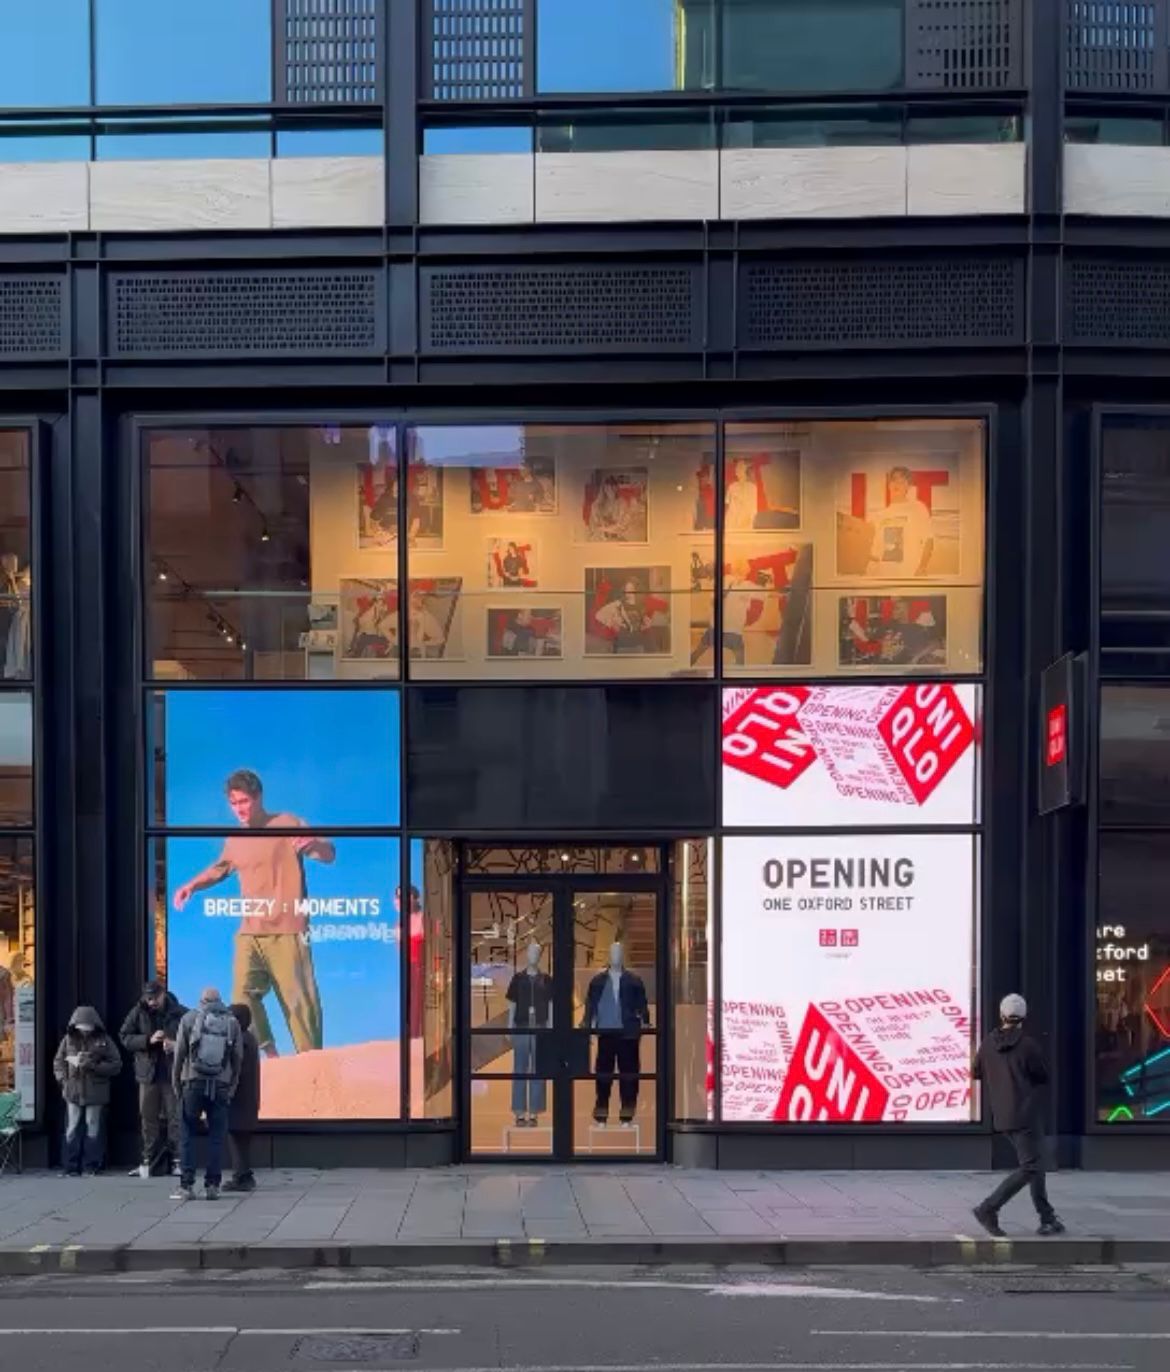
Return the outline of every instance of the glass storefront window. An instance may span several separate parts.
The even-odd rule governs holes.
[[[248,1005],[261,1049],[261,1120],[394,1119],[400,1115],[400,950],[402,927],[396,898],[400,880],[397,838],[319,835],[296,823],[295,815],[279,815],[286,825],[212,835],[155,839],[154,927],[165,929],[165,966],[169,987],[184,1005],[196,1005],[202,987],[215,984],[231,1002]]]
[[[437,1120],[452,1119],[454,1079],[453,1041],[455,1017],[453,967],[455,927],[455,845],[443,840],[413,840],[411,844],[411,878],[409,928],[409,1029],[411,1045],[411,1118]]]
[[[28,1121],[35,1119],[37,1069],[35,984],[37,972],[36,923],[33,845],[31,839],[0,838],[0,1093],[20,1093],[22,1119]]]
[[[1170,534],[1170,421],[1163,417],[1130,416],[1109,418],[1104,424],[1102,441],[1101,580],[1102,611],[1115,614],[1164,612],[1170,597],[1170,560],[1165,553]]]
[[[981,662],[984,555],[984,425],[975,419],[730,423],[726,429],[722,652],[725,674],[745,676],[939,671],[978,672]],[[711,664],[715,637],[709,624],[695,646],[696,664]]]
[[[679,840],[672,849],[673,881],[670,942],[673,1028],[671,1048],[674,1059],[674,1118],[697,1122],[713,1118],[713,1016],[714,1012],[713,911],[713,841],[709,839]]]
[[[398,474],[394,426],[301,426],[147,432],[144,442],[148,485],[148,625],[150,674],[163,679],[366,680],[399,675]],[[426,547],[441,538],[442,512],[426,479],[411,477],[410,535]]]
[[[715,84],[715,35],[714,0],[588,0],[536,0],[536,85],[538,93],[588,93],[709,88]]]
[[[272,0],[203,0],[196,6],[184,0],[94,0],[94,41],[97,102],[107,105],[158,105],[267,102],[272,98]]]
[[[1101,688],[1099,818],[1103,824],[1170,825],[1170,685],[1110,685]]]
[[[0,693],[0,827],[26,826],[33,824],[33,715],[31,694],[24,691]]]
[[[1170,844],[1167,833],[1104,833],[1100,835],[1098,916],[1095,934],[1096,1030],[1096,1118],[1103,1123],[1170,1122],[1170,919],[1167,915],[1165,894],[1170,877]]]
[[[970,1074],[976,1035],[979,840],[974,835],[893,833],[798,836],[790,833],[724,838],[722,858],[723,921],[721,1110],[724,1121],[800,1123],[963,1123],[979,1117]]]
[[[894,89],[903,83],[904,0],[722,0],[722,67],[720,83],[724,88],[783,91],[854,91]]]
[[[417,473],[417,507],[423,521],[409,542],[411,676],[487,679],[711,675],[711,663],[700,664],[702,627],[713,615],[714,586],[701,573],[714,562],[713,472],[715,433],[712,424],[631,424],[418,427],[407,432],[410,470]]]
[[[31,499],[28,435],[23,431],[0,431],[0,677],[4,680],[28,680],[32,675],[33,652],[32,631]]]
[[[0,52],[3,56],[3,68],[0,74],[0,107],[68,107],[88,105],[90,98],[90,0],[39,0],[34,4],[11,3],[0,6]]]

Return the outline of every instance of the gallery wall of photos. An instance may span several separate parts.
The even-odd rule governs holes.
[[[977,673],[982,659],[985,427],[978,419],[726,422],[723,518],[718,521],[715,423],[502,424],[431,426],[263,426],[147,432],[150,674],[154,679],[367,679],[399,676],[401,624],[407,620],[411,677],[428,679],[770,677],[921,671]],[[399,528],[406,534],[407,593],[399,595]],[[722,594],[722,643],[716,644],[715,595]]]

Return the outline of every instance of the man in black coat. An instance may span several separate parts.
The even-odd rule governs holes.
[[[252,1137],[258,1122],[260,1103],[260,1058],[258,1041],[251,1028],[252,1020],[251,1009],[240,1002],[229,1007],[240,1026],[242,1047],[242,1066],[238,1085],[229,1110],[229,1141],[234,1175],[223,1186],[224,1191],[251,1192],[256,1186],[252,1165]]]
[[[978,1223],[993,1237],[1004,1236],[997,1217],[1000,1209],[1026,1186],[1030,1188],[1031,1197],[1040,1220],[1039,1234],[1046,1236],[1064,1233],[1064,1227],[1047,1197],[1041,1126],[1041,1092],[1049,1077],[1040,1046],[1023,1031],[1028,1008],[1022,995],[1006,995],[1000,1006],[1001,1024],[982,1042],[974,1062],[973,1076],[983,1084],[990,1107],[994,1131],[1005,1134],[1014,1148],[1019,1166],[973,1212]]]
[[[133,1055],[135,1078],[138,1085],[143,1151],[141,1165],[131,1173],[147,1179],[167,1157],[170,1171],[177,1167],[179,1155],[179,1119],[178,1102],[172,1083],[173,1053],[179,1025],[186,1010],[159,980],[150,980],[145,986],[141,997],[125,1018],[119,1035],[123,1047]]]

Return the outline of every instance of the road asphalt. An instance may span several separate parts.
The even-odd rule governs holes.
[[[1122,1267],[1044,1271],[1007,1267],[942,1268],[927,1272],[893,1268],[828,1268],[788,1274],[746,1265],[720,1270],[699,1267],[561,1268],[555,1274],[461,1269],[149,1274],[85,1277],[58,1275],[0,1280],[0,1364],[27,1372],[169,1372],[388,1372],[403,1367],[451,1372],[625,1372],[928,1372],[1163,1372],[1170,1363],[1170,1268]]]

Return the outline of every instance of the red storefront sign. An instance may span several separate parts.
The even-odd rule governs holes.
[[[861,1058],[833,1027],[817,1007],[809,1005],[773,1116],[775,1121],[792,1123],[819,1122],[876,1122],[883,1118],[890,1093]]]

